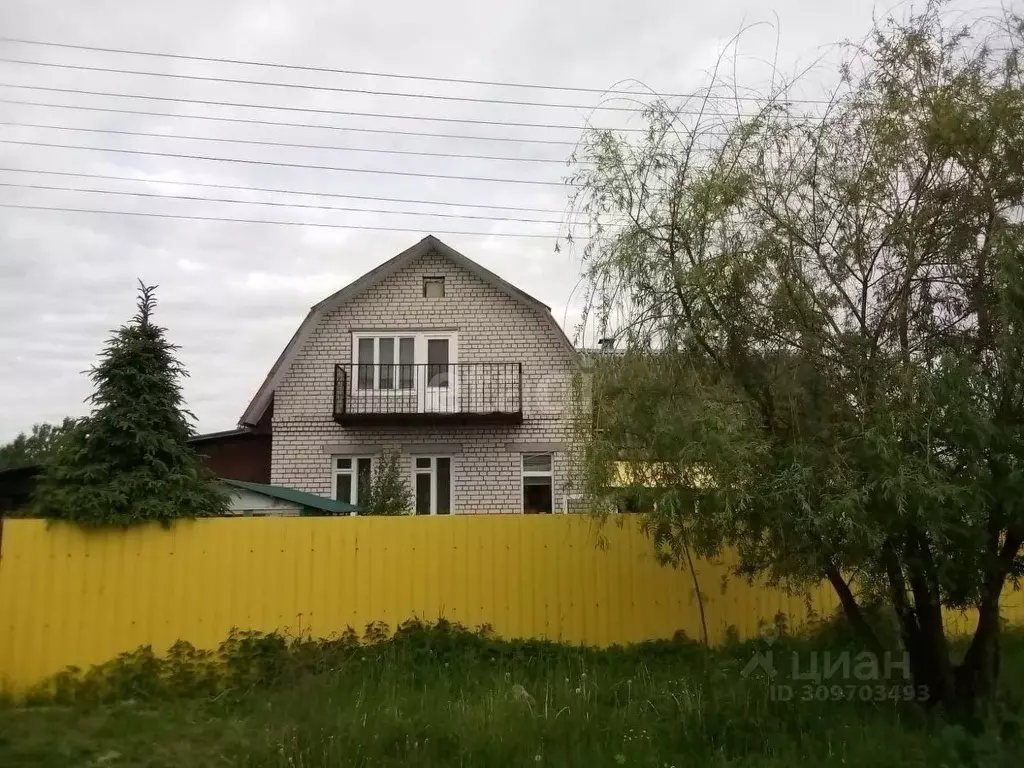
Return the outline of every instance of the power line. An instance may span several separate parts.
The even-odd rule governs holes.
[[[328,166],[247,159],[231,158],[125,149],[61,144],[7,139],[0,139],[0,144],[93,151],[123,154],[245,164],[289,168],[398,176],[452,180],[544,186],[565,186],[564,182],[538,180],[510,179],[449,174],[439,174],[420,172]]]
[[[375,71],[355,70],[303,65],[294,65],[271,62],[157,52],[83,45],[12,37],[0,37],[0,42],[14,43],[67,49],[212,63],[241,65],[275,69],[372,77],[442,83],[555,91],[634,96],[648,95],[629,90],[514,82],[480,80],[390,73]],[[694,92],[684,93],[650,94],[666,98],[708,98],[732,101],[761,101],[761,97],[724,95],[716,96]],[[826,104],[827,100],[803,99],[785,99],[790,103],[815,103]]]
[[[423,132],[339,126],[320,123],[295,123],[247,118],[235,118],[205,115],[191,115],[152,111],[53,103],[7,99],[0,99],[0,103],[28,106],[157,117],[178,118],[241,124],[248,124],[281,127],[323,129],[347,132],[464,140],[547,145],[571,147],[576,147],[578,142],[554,140],[518,138]]]
[[[198,82],[209,82],[296,89],[314,91],[418,99],[425,100],[527,107],[570,109],[589,111],[595,110],[632,113],[644,112],[644,108],[573,104],[566,104],[445,95],[387,91],[336,86],[322,86],[305,83],[286,83],[238,78],[194,75],[136,70],[91,65],[71,64],[12,58],[0,58],[0,62],[57,69],[157,77]]]
[[[135,216],[165,219],[188,220],[307,227],[354,230],[422,233],[422,229],[396,227],[369,226],[308,222],[217,217],[99,209],[88,209],[67,207],[45,206],[0,202],[0,208],[60,212]],[[432,230],[433,234],[450,235],[550,239],[554,236],[534,233],[502,233]]]
[[[116,98],[128,98],[155,101],[223,107],[263,109],[320,114],[402,120],[412,120],[432,122],[469,124],[512,127],[571,130],[578,131],[583,127],[577,125],[489,120],[467,118],[433,117],[398,114],[324,109],[318,108],[244,103],[132,94],[113,92],[8,83],[0,83],[0,87]],[[596,130],[606,130],[631,133],[646,133],[648,128],[599,128]]]
[[[638,114],[645,112],[647,108],[597,106],[566,104],[550,104],[509,100],[379,91],[338,87],[316,86],[308,84],[284,83],[209,76],[204,76],[91,66],[6,58],[0,58],[0,63],[4,63],[72,70],[141,76],[148,76],[193,81],[288,88],[307,90],[351,93],[365,95],[493,104],[511,106],[562,108],[593,111],[597,110],[623,112]],[[679,115],[710,117],[735,117],[732,112],[716,112],[705,109],[674,109],[673,113]],[[756,113],[746,113],[738,117],[754,117]],[[429,119],[417,117],[413,119]]]
[[[203,182],[167,180],[85,173],[4,167],[0,167],[0,171],[103,180],[121,181],[136,183],[152,183],[239,191],[294,195],[412,204],[437,205],[464,208],[557,214],[563,213],[555,209],[496,205],[483,203],[464,203],[453,201],[399,198],[348,194],[330,192],[293,190],[280,188],[254,187]]]
[[[76,187],[63,187],[51,185],[27,184],[0,181],[0,187],[81,193],[130,196],[134,197],[168,199],[213,203],[224,203],[304,209],[387,214],[489,221],[500,221],[524,223],[563,224],[558,220],[475,215],[361,208],[354,207],[240,200],[223,198],[213,198],[198,196],[176,195]]]
[[[422,151],[351,147],[333,145],[311,144],[215,137],[208,137],[174,134],[164,134],[122,130],[4,121],[0,121],[0,126],[31,128],[64,131],[72,131],[152,138],[169,138],[174,139],[291,148],[415,156],[478,160],[512,162],[525,162],[549,164],[567,165],[566,160],[551,158],[517,157]]]

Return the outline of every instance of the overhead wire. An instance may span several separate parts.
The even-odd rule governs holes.
[[[238,191],[346,199],[413,204],[448,206],[456,208],[467,208],[538,213],[560,214],[563,212],[556,209],[519,206],[507,206],[477,202],[471,203],[447,200],[437,200],[418,198],[402,198],[366,195],[357,195],[334,192],[223,184],[219,183],[148,178],[52,170],[0,167],[0,171],[103,180],[222,189]]]
[[[97,46],[8,36],[0,38],[0,42],[64,49],[161,58],[173,60],[238,65],[285,70],[440,83],[553,91],[634,96],[659,96],[663,98],[706,98],[733,101],[763,101],[762,97],[727,94],[720,95],[697,92],[660,94],[652,90],[639,91],[620,89],[472,79],[403,74],[377,71],[358,70],[251,60]],[[784,99],[789,103],[828,104],[828,100],[820,99]]]
[[[400,170],[355,168],[339,166],[332,166],[274,161],[162,152],[121,148],[86,146],[81,145],[7,139],[0,139],[0,144],[114,153],[141,156],[159,157],[287,168],[363,174],[370,174],[451,180],[541,186],[565,186],[565,182],[542,180],[501,178],[453,174],[443,174]]]
[[[19,65],[116,74],[173,78],[186,80],[382,96],[529,107],[546,107],[638,113],[644,109],[411,93],[198,75],[9,58],[0,61]],[[361,117],[557,130],[580,130],[581,126],[556,123],[522,122],[367,112],[193,99],[0,82],[0,87],[109,98],[134,99],[167,103]],[[563,186],[566,182],[319,165],[94,146],[0,139],[3,144],[290,168],[508,184]],[[364,152],[491,161],[563,163],[560,159],[351,147],[133,131],[10,121],[0,122],[3,126],[164,139],[168,138],[273,147]],[[431,217],[555,224],[571,222],[529,218],[378,209],[205,197],[197,195],[173,195],[92,188],[0,182],[2,187],[78,193],[174,199],[204,202]],[[88,105],[49,104],[0,98],[0,102],[52,108],[281,126],[469,140],[518,142],[576,147],[574,142],[543,139],[454,135],[277,121],[209,115],[184,115]],[[169,183],[202,187],[348,198],[509,211],[558,212],[546,209],[395,198],[173,181]],[[296,226],[314,226],[391,231],[417,231],[412,229],[179,215],[48,206],[7,204],[0,207],[87,213],[99,213]],[[296,66],[126,50],[95,48],[107,52],[306,70],[310,68]],[[26,169],[0,169],[20,172],[138,182],[148,181],[128,177]],[[489,82],[348,71],[352,74],[485,85]],[[607,90],[551,87],[543,90],[571,90],[608,94]],[[45,45],[49,43],[0,37],[0,41]],[[640,133],[648,129],[624,127],[605,130]],[[484,233],[448,231],[439,234],[488,235]],[[94,49],[84,46],[53,43],[55,47]],[[544,235],[505,233],[501,236],[540,237]],[[525,84],[502,83],[510,87],[532,87]],[[633,92],[622,91],[621,95],[638,96]],[[338,74],[345,70],[326,70]],[[698,110],[690,114],[708,114]]]
[[[15,203],[0,202],[0,208],[41,211],[149,217],[153,218],[272,225],[325,228],[334,229],[421,233],[423,229],[415,228],[340,224],[321,222],[304,222],[189,215],[103,209],[92,209],[57,206],[45,206]],[[556,239],[557,236],[538,233],[517,233],[438,230],[430,229],[433,234],[464,236],[524,238],[539,239]]]
[[[64,187],[53,185],[29,184],[0,181],[0,187],[51,191],[128,196],[153,199],[163,199],[180,200],[209,203],[218,203],[332,211],[357,212],[379,214],[495,221],[553,224],[572,223],[553,219],[542,219],[429,212],[400,210],[371,209],[346,206],[337,206],[243,200],[184,195],[177,195],[79,187]]]
[[[562,104],[428,94],[422,94],[315,85],[304,83],[284,83],[233,78],[117,68],[0,57],[1,63],[69,70],[136,76],[143,76],[203,82],[223,83],[227,84],[285,88],[400,98],[435,100],[522,107],[572,109],[583,112],[608,111],[642,114],[650,107],[616,107],[596,105]],[[713,111],[705,107],[695,108],[676,108],[671,110],[674,114],[698,117],[739,118],[756,116],[756,112],[744,113]],[[428,119],[423,116],[416,119]]]
[[[287,88],[303,90],[452,102],[538,108],[553,108],[592,111],[596,110],[635,113],[641,113],[645,108],[574,104],[550,103],[462,96],[385,91],[349,87],[318,85],[306,83],[289,83],[205,75],[195,75],[97,66],[5,57],[0,57],[0,63],[79,71],[167,78],[197,82],[211,82],[253,86]]]
[[[289,148],[355,152],[454,159],[463,159],[508,162],[526,162],[567,166],[567,159],[484,155],[450,152],[439,152],[325,145],[223,137],[210,137],[165,133],[155,133],[114,129],[6,121],[0,121],[0,126],[94,133],[113,135],[150,138],[171,139]]]
[[[536,128],[550,130],[566,130],[579,131],[583,127],[577,124],[542,123],[412,115],[279,105],[256,104],[215,100],[207,100],[89,90],[85,89],[35,85],[5,82],[0,82],[0,87],[102,97],[125,98],[154,101],[222,107],[277,110],[281,111],[356,117],[481,125],[523,128]],[[612,127],[594,129],[630,133],[646,133],[648,128]]]
[[[44,102],[0,98],[0,103],[16,105],[142,116],[187,119],[239,124],[245,124],[291,128],[323,129],[344,132],[461,140],[531,144],[573,147],[577,146],[579,142],[559,140],[424,132],[334,125],[322,123],[298,123],[247,118],[236,118],[219,116],[187,114],[72,104],[59,104]]]

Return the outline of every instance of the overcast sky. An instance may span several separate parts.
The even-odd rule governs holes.
[[[0,170],[0,203],[407,228],[409,233],[196,221],[0,208],[0,441],[37,422],[85,414],[91,385],[84,375],[112,329],[132,315],[136,277],[160,286],[158,316],[192,374],[184,390],[201,432],[231,428],[310,306],[430,232],[550,305],[571,336],[579,315],[578,258],[553,249],[559,225],[344,212],[25,189],[4,184],[30,184],[308,204],[551,219],[558,215],[223,190],[161,183],[172,181],[563,210],[568,196],[563,186],[451,180],[269,166],[0,143],[0,168],[128,177],[137,183]],[[664,93],[702,86],[722,47],[745,24],[769,22],[744,36],[739,78],[750,87],[761,87],[778,43],[778,65],[788,75],[813,62],[830,43],[867,32],[872,19],[896,3],[806,0],[688,2],[592,0],[586,3],[526,0],[510,3],[345,3],[334,0],[177,0],[165,3],[107,0],[1,0],[0,35],[83,45],[425,76],[604,88],[633,77]],[[9,87],[23,85],[198,100],[434,117],[582,126],[587,113],[581,110],[433,100],[211,82],[0,63],[0,99],[351,127],[574,142],[580,129],[523,128],[211,106]],[[569,146],[431,138],[135,115],[0,103],[0,121],[140,132],[398,150],[566,159]],[[560,182],[567,172],[563,164],[424,157],[132,136],[0,125],[0,139],[353,168]],[[0,58],[123,69],[411,93],[594,105],[601,95],[245,67],[0,42]],[[628,126],[629,113],[598,112],[594,124]],[[534,239],[491,236],[498,232],[545,234]],[[486,234],[442,235],[443,229]]]

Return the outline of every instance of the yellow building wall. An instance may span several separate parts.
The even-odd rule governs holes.
[[[691,574],[657,564],[650,544],[630,516],[603,524],[587,516],[480,515],[476,516],[372,518],[236,518],[178,522],[169,529],[153,526],[100,532],[35,520],[4,520],[0,545],[0,688],[18,692],[69,665],[86,667],[147,644],[160,653],[180,638],[204,648],[213,648],[234,628],[326,636],[380,620],[394,626],[413,616],[429,621],[442,617],[472,627],[487,623],[503,638],[534,637],[599,646],[670,637],[679,629],[693,639],[701,636],[699,611]],[[699,562],[696,568],[712,643],[721,641],[730,625],[747,638],[781,612],[796,626],[808,617],[806,600],[729,577],[726,563]],[[836,604],[831,590],[824,586],[811,591],[809,605],[821,616],[830,614]],[[1007,611],[1024,617],[1019,598]]]

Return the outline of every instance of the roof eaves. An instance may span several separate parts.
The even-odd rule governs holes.
[[[269,485],[231,479],[221,478],[222,483],[242,489],[258,493],[302,506],[337,513],[350,513],[358,511],[358,507],[341,501],[330,499],[283,486]]]
[[[209,440],[251,434],[252,430],[249,426],[239,428],[195,435],[187,439],[189,443],[203,442]]]
[[[280,354],[239,420],[240,427],[251,427],[255,426],[269,405],[271,398],[276,387],[276,378],[295,348],[308,336],[315,324],[314,320],[317,311],[314,307],[308,313]]]

